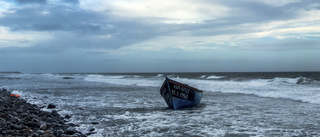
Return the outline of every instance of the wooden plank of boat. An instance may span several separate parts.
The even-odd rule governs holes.
[[[166,79],[163,84],[160,90],[160,93],[161,95],[164,99],[169,108],[178,109],[182,108],[191,107],[197,106],[200,102],[202,97],[203,91],[185,84],[172,80],[166,77]]]

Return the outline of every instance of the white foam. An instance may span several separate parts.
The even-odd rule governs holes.
[[[219,76],[211,75],[213,76],[208,76],[207,79],[219,79],[225,77],[223,76]]]
[[[111,75],[113,76],[107,75],[89,75],[83,79],[87,81],[97,82],[101,82],[110,84],[121,85],[127,85],[144,86],[157,87],[161,85],[162,81],[158,79],[151,79],[135,77],[133,78],[126,78],[126,76],[120,75]]]
[[[22,92],[17,90],[13,90],[11,93],[13,94],[20,95],[20,97],[26,95]]]
[[[300,78],[301,77],[295,78],[285,78],[277,77],[273,79],[273,82],[280,83],[287,83],[296,84]]]
[[[177,78],[171,77],[175,80],[189,85],[208,92],[216,92],[235,93],[252,94],[257,95],[262,97],[283,98],[287,98],[307,102],[320,104],[320,92],[318,91],[319,87],[319,84],[308,84],[312,80],[304,77],[290,78],[284,78],[278,77],[271,79],[253,79],[240,81],[236,81],[230,80],[226,81],[217,80],[223,77],[225,76],[218,76],[214,75],[208,76],[202,75],[203,78],[208,77],[205,79],[191,79],[181,78],[174,76]],[[163,74],[159,74],[155,77],[139,77],[123,75],[104,75],[92,74],[85,76],[84,80],[94,82],[101,82],[115,85],[136,86],[156,87],[160,87],[165,79],[161,79],[158,77],[163,77]],[[213,79],[218,79],[216,80],[211,80]]]
[[[20,78],[27,79],[34,78],[34,74],[24,73],[19,73],[15,74],[17,73],[11,73],[13,74],[8,74],[8,76],[15,78]]]
[[[301,101],[305,102],[314,103],[320,104],[320,99],[319,85],[311,85],[297,84],[300,78],[276,78],[272,80],[262,79],[256,79],[245,81],[214,81],[210,80],[188,79],[176,79],[182,82],[208,92],[216,92],[235,93],[252,94],[257,95],[262,97],[283,98],[287,98]]]
[[[163,74],[159,74],[155,77],[163,77],[165,75]]]
[[[55,77],[55,75],[50,73],[44,73],[46,74],[41,74],[41,76],[49,78],[51,78]]]
[[[58,112],[62,117],[65,117],[67,115],[72,115],[74,113],[71,111],[66,110],[62,110]]]
[[[309,83],[310,79],[304,77],[290,78],[283,78],[277,77],[273,79],[255,79],[243,81],[228,81],[210,80],[213,79],[219,79],[225,76],[217,76],[213,75],[208,77],[205,79],[198,79],[174,78],[173,79],[205,91],[212,92],[240,93],[247,94],[252,94],[264,97],[281,98],[287,98],[307,102],[320,104],[320,100],[318,100],[320,93],[316,90],[320,87],[315,87],[311,85],[304,85],[304,83]],[[164,79],[139,77],[127,77],[124,75],[88,75],[84,80],[96,82],[101,82],[118,85],[139,86],[160,87]],[[161,73],[156,76],[163,76]]]

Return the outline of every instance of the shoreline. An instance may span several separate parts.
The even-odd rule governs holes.
[[[85,137],[89,135],[95,133],[90,133],[84,134],[76,129],[77,125],[70,123],[66,123],[68,118],[72,116],[65,117],[61,117],[56,110],[53,109],[50,113],[42,110],[36,105],[28,103],[23,99],[19,97],[11,95],[10,91],[0,87],[0,137],[20,136],[24,136],[39,137],[37,136],[51,137],[58,136],[56,137],[64,136],[81,137]]]

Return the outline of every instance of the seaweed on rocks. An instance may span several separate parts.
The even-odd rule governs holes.
[[[86,135],[81,133],[81,132],[76,130],[75,125],[72,125],[65,123],[65,119],[58,114],[56,110],[52,110],[52,112],[43,111],[37,106],[33,104],[28,103],[24,100],[18,97],[11,96],[10,92],[5,89],[0,88],[0,137],[17,136],[48,137],[72,136],[79,137],[86,137]]]

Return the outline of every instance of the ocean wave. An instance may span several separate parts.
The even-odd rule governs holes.
[[[129,86],[131,85],[138,86],[142,86],[157,87],[161,86],[161,80],[157,79],[151,79],[140,77],[128,77],[124,75],[88,75],[88,76],[84,78],[84,80],[94,82],[100,82],[117,85],[125,85]]]
[[[214,92],[233,93],[237,93],[255,95],[262,97],[279,98],[286,98],[306,102],[320,104],[320,100],[317,98],[320,98],[319,85],[317,84],[310,84],[310,81],[314,81],[304,77],[298,77],[296,78],[275,78],[271,80],[269,79],[254,79],[243,81],[239,81],[231,80],[225,81],[201,79],[174,79],[181,82],[197,88],[206,92]]]
[[[310,84],[314,82],[315,82],[315,81],[309,78],[304,77],[288,78],[274,77],[276,78],[274,78],[270,81],[277,83],[282,83],[297,84]]]
[[[209,76],[205,79],[220,79],[224,77],[225,76],[221,76],[211,75],[213,76]]]
[[[165,75],[163,74],[159,74],[155,77],[163,77]]]
[[[235,93],[250,94],[259,96],[263,97],[282,98],[287,98],[307,102],[320,104],[320,93],[318,89],[320,88],[320,81],[316,80],[306,77],[297,77],[289,78],[283,77],[263,78],[265,77],[257,78],[245,77],[237,79],[237,77],[223,76],[211,75],[213,74],[205,75],[194,75],[194,77],[186,75],[176,74],[172,74],[167,76],[172,79],[189,85],[197,88],[206,92],[216,92]],[[4,81],[13,80],[13,77],[26,79],[33,78],[37,78],[45,80],[49,78],[51,83],[52,80],[57,80],[66,81],[62,78],[68,76],[74,78],[77,80],[83,80],[89,82],[100,82],[118,86],[147,87],[160,88],[164,80],[165,80],[164,75],[168,75],[166,74],[106,74],[9,74],[3,75],[11,79],[4,79]],[[20,82],[18,85],[18,87],[22,87]],[[25,87],[26,89],[31,87],[32,85]]]
[[[314,96],[320,97],[320,95],[318,92],[319,84],[313,84],[314,80],[304,77],[290,78],[286,78],[276,77],[272,79],[262,79],[230,80],[216,80],[208,79],[209,77],[214,78],[221,78],[224,76],[218,76],[212,75],[205,79],[193,78],[179,78],[178,76],[172,77],[168,77],[174,80],[184,83],[197,88],[206,92],[214,92],[237,93],[248,94],[255,95],[263,97],[280,98],[287,98],[307,102],[320,104],[320,101],[316,98]],[[137,78],[133,77],[129,77],[122,75],[88,75],[84,80],[88,81],[97,82],[102,82],[110,84],[118,85],[133,86],[156,87],[160,87],[163,83],[164,79],[157,77],[159,76],[149,77],[139,77]]]

